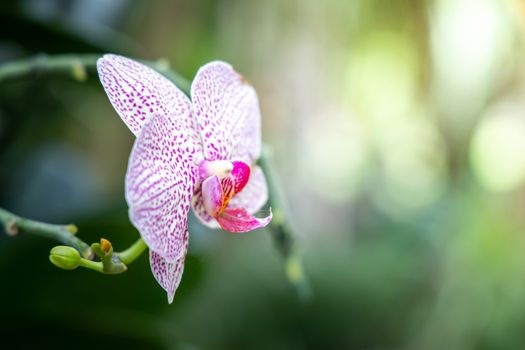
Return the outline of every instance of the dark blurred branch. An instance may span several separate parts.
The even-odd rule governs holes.
[[[266,177],[269,190],[269,204],[273,213],[273,217],[270,228],[275,243],[277,248],[282,255],[285,261],[285,271],[288,279],[296,289],[299,295],[302,300],[308,300],[311,296],[311,288],[308,280],[304,272],[302,263],[294,235],[294,231],[292,221],[283,196],[283,192],[277,175],[274,170],[273,156],[271,147],[265,145],[261,157],[258,162]]]
[[[42,54],[31,58],[5,63],[0,66],[0,84],[8,81],[49,76],[56,76],[72,78],[78,81],[83,81],[87,79],[88,73],[95,72],[96,62],[100,55],[66,55],[48,56]]]
[[[85,54],[48,55],[42,54],[30,58],[6,63],[0,65],[0,84],[4,83],[8,81],[51,76],[57,76],[69,78],[82,82],[86,80],[88,76],[96,74],[96,62],[102,55],[90,54]],[[170,68],[168,61],[161,59],[157,61],[140,61],[153,68],[168,78],[177,86],[187,94],[189,94],[190,86],[190,82],[179,74]]]
[[[276,245],[285,260],[285,269],[288,279],[296,288],[301,298],[308,298],[311,293],[310,287],[302,266],[289,216],[277,179],[272,162],[271,150],[266,146],[259,163],[267,177],[269,188],[269,202],[274,214],[270,229]],[[78,55],[56,55],[50,56],[42,55],[24,60],[0,65],[0,84],[10,80],[44,76],[65,76],[82,82],[91,74],[96,74],[96,62],[100,55],[80,54]],[[141,61],[165,76],[189,96],[191,83],[171,68],[166,60]],[[132,261],[147,247],[140,239],[136,244],[120,254],[122,262],[127,262],[128,258]],[[74,247],[78,249],[75,245],[66,243]]]
[[[6,233],[10,236],[15,236],[21,233],[36,235],[51,239],[72,247],[76,249],[81,253],[83,257],[89,259],[93,257],[93,253],[89,245],[77,237],[75,235],[78,230],[75,225],[59,225],[40,222],[20,217],[6,210],[0,208],[0,221],[3,225]]]

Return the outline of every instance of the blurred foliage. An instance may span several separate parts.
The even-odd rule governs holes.
[[[184,1],[25,0],[0,3],[0,63],[40,53],[119,53],[146,59],[165,57],[184,75],[191,78],[201,64],[214,59],[228,60],[257,87],[263,114],[264,139],[274,148],[300,238],[315,296],[309,304],[300,303],[285,278],[278,254],[265,230],[242,236],[204,229],[194,218],[191,222],[190,251],[183,280],[172,305],[167,304],[164,292],[155,284],[145,255],[120,276],[104,276],[87,270],[61,271],[46,260],[53,242],[22,236],[12,239],[0,234],[0,348],[255,349],[523,349],[525,320],[525,75],[524,56],[525,6],[520,0],[384,0],[270,1],[210,0]],[[91,242],[108,237],[118,251],[134,241],[138,234],[127,218],[123,181],[133,137],[113,111],[96,78],[81,84],[61,79],[44,79],[36,75],[34,79],[0,84],[0,206],[32,219],[77,224],[83,238]]]

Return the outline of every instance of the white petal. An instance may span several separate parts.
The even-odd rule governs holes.
[[[191,201],[198,179],[198,168],[193,162],[193,158],[199,153],[182,124],[171,119],[156,115],[145,126],[141,134],[136,140],[130,157],[126,179],[126,198],[129,206],[130,220],[135,226],[150,249],[162,256],[170,262],[174,262],[181,257],[187,242],[187,219]]]
[[[230,65],[216,60],[200,68],[191,86],[191,97],[193,105],[194,116],[201,131],[205,157],[208,161],[219,160],[241,160],[250,164],[261,155],[261,130],[260,112],[256,93],[252,86],[245,81]]]

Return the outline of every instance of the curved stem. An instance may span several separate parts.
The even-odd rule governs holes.
[[[101,273],[105,273],[103,264],[100,262],[96,262],[91,260],[85,259],[80,259],[79,266],[93,270]]]
[[[127,265],[134,261],[135,260],[147,249],[147,246],[141,237],[135,243],[125,250],[115,254],[117,254],[121,262]]]
[[[0,221],[4,226],[5,230],[8,235],[14,236],[20,233],[33,234],[55,240],[78,250],[84,258],[90,259],[93,257],[93,253],[89,245],[74,235],[78,231],[75,225],[59,225],[40,222],[20,217],[6,210],[0,208]]]
[[[17,80],[52,75],[72,78],[78,81],[83,81],[87,79],[88,73],[94,72],[99,55],[59,55],[49,56],[42,54],[33,57],[12,62],[5,63],[0,66],[0,83],[7,81]]]
[[[0,65],[0,84],[10,81],[49,76],[58,76],[70,78],[81,82],[86,80],[88,76],[96,74],[96,62],[102,55],[90,54],[80,54],[74,55],[70,54],[50,56],[43,54],[32,57],[12,62],[8,62]],[[162,59],[155,61],[138,60],[149,66],[165,76],[184,92],[189,96],[190,88],[190,82],[181,75],[170,68],[169,61]]]

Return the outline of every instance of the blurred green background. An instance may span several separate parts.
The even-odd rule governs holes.
[[[318,1],[244,0],[145,1],[113,0],[23,0],[0,4],[0,63],[41,53],[118,53],[145,59],[167,58],[181,74],[191,79],[200,65],[218,58],[229,62],[253,83],[258,92],[263,116],[263,140],[274,148],[278,172],[281,176],[314,295],[309,303],[301,303],[283,273],[281,259],[265,229],[241,236],[206,229],[192,217],[190,250],[182,283],[171,306],[150,273],[146,254],[123,275],[107,276],[86,270],[62,271],[48,263],[48,251],[56,243],[28,236],[9,238],[0,234],[0,348],[137,349],[525,349],[525,2],[518,0],[333,0]],[[120,251],[139,236],[128,220],[124,192],[124,176],[133,137],[112,108],[97,78],[82,84],[59,78],[37,78],[0,84],[0,206],[29,218],[58,223],[76,222],[84,239],[92,243],[104,235]]]

